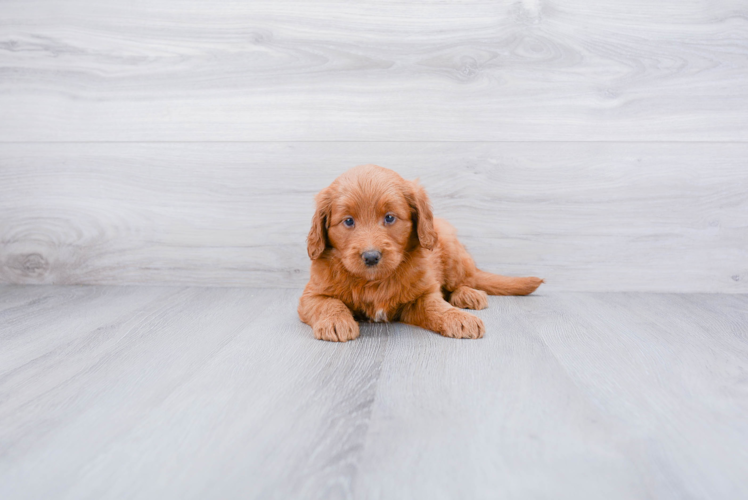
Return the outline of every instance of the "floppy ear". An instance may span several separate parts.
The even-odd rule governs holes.
[[[434,228],[433,215],[429,199],[424,189],[416,180],[411,182],[412,191],[407,198],[411,207],[413,223],[417,234],[420,246],[430,250],[436,245],[438,237]]]
[[[331,196],[329,187],[318,193],[315,198],[316,204],[315,214],[312,219],[312,224],[307,239],[307,249],[310,259],[314,260],[320,257],[327,245],[327,230],[329,227],[329,219],[331,215]]]

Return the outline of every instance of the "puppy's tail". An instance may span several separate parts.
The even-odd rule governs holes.
[[[479,270],[473,277],[473,283],[472,287],[486,292],[490,295],[527,295],[535,291],[545,281],[536,277],[510,277],[493,274]]]

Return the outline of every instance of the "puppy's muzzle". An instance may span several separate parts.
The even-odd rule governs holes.
[[[381,252],[374,250],[369,250],[371,251],[366,251],[362,253],[362,258],[364,262],[367,267],[371,267],[377,265],[381,259]]]

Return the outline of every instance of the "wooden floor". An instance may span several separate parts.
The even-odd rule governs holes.
[[[748,483],[748,295],[599,293],[548,293],[522,298],[491,298],[489,309],[477,313],[487,324],[487,337],[478,341],[457,341],[401,324],[363,325],[361,339],[341,345],[316,341],[294,312],[299,289],[3,286],[0,297],[0,499],[195,498],[575,498],[605,499],[660,498],[746,498]]]

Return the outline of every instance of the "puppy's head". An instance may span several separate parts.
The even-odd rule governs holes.
[[[334,249],[346,269],[352,274],[370,280],[381,279],[393,273],[405,258],[407,253],[420,246],[429,249],[435,245],[437,237],[433,223],[433,217],[428,198],[422,187],[415,182],[407,181],[393,171],[373,165],[364,165],[352,169],[338,177],[331,185],[320,192],[316,198],[316,210],[307,241],[309,257],[314,260],[321,257],[327,248]]]

